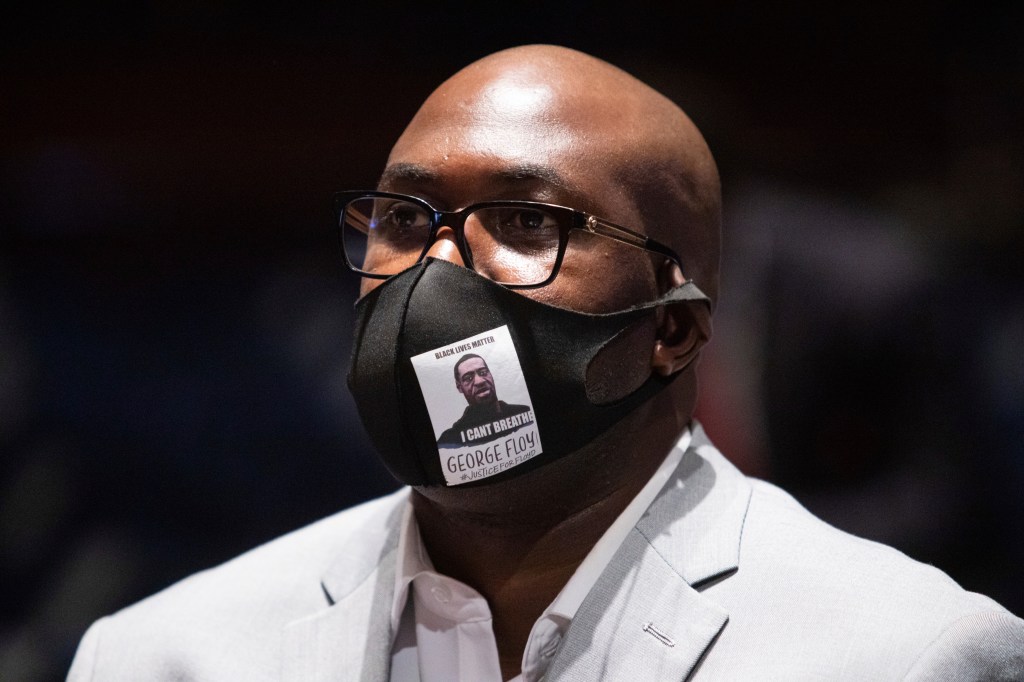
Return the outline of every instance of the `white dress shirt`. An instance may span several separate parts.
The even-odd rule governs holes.
[[[500,682],[502,678],[489,605],[477,591],[461,582],[436,572],[422,542],[411,504],[406,503],[397,550],[398,562],[391,619],[395,639],[392,648],[391,682]],[[600,538],[556,597],[534,624],[523,653],[521,673],[511,682],[540,682],[577,610],[622,543],[674,471],[689,444],[691,435],[688,428],[651,478]]]

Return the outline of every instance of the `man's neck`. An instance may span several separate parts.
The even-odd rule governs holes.
[[[493,629],[505,680],[518,674],[527,640],[535,621],[559,593],[602,534],[636,494],[624,486],[601,500],[555,524],[536,523],[537,519],[522,519],[522,523],[507,523],[495,517],[447,514],[418,494],[413,496],[413,503],[425,547],[436,569],[473,587],[488,601],[493,619]],[[521,507],[512,504],[506,513],[512,517],[525,516]]]
[[[600,537],[647,482],[677,438],[682,426],[671,418],[652,419],[652,414],[637,414],[615,426],[598,441],[577,452],[515,478],[492,485],[469,488],[417,488],[412,499],[423,542],[436,569],[475,588],[488,600],[493,616],[493,625],[503,671],[518,673],[523,651],[534,622],[561,590]],[[646,424],[640,433],[632,424]]]

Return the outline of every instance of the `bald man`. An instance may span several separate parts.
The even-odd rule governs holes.
[[[363,278],[350,387],[379,455],[405,488],[288,535],[93,624],[79,648],[70,679],[290,680],[1024,680],[1024,623],[984,596],[965,592],[944,574],[883,546],[846,535],[811,516],[785,492],[737,472],[691,419],[696,395],[696,357],[709,336],[718,283],[720,196],[716,166],[698,130],[673,103],[625,73],[589,56],[558,47],[532,46],[498,52],[463,69],[430,95],[394,147],[377,189],[338,194],[338,213],[348,265]],[[450,392],[450,361],[482,347],[519,379],[532,417],[454,453],[437,446],[434,399],[441,384]]]

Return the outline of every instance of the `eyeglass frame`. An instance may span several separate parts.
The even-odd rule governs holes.
[[[548,278],[539,283],[525,284],[499,283],[509,289],[526,289],[543,287],[553,282],[559,271],[566,252],[571,231],[577,230],[611,239],[661,256],[676,264],[683,271],[682,260],[675,251],[666,245],[638,232],[583,211],[555,204],[522,200],[502,200],[478,202],[454,211],[441,211],[430,205],[426,200],[412,195],[374,190],[349,190],[334,192],[334,212],[344,259],[349,269],[361,276],[376,279],[387,279],[399,273],[388,274],[370,273],[354,266],[349,258],[344,242],[343,211],[348,204],[360,198],[388,198],[410,201],[426,209],[430,216],[430,225],[423,249],[413,264],[421,262],[435,242],[437,233],[442,226],[449,227],[455,234],[456,247],[466,266],[477,273],[465,236],[465,221],[467,216],[481,209],[497,207],[518,207],[568,215],[569,221],[558,219],[559,239],[557,255]]]

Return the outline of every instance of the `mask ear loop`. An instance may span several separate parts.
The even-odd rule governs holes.
[[[652,360],[653,371],[662,376],[668,377],[680,374],[694,363],[700,351],[711,337],[711,315],[712,307],[710,299],[696,288],[690,280],[680,286],[689,286],[700,293],[700,297],[687,300],[677,300],[661,309],[657,339],[655,343]]]
[[[681,284],[672,288],[653,301],[643,302],[617,312],[593,314],[597,317],[620,315],[624,313],[643,311],[679,302],[685,302],[704,303],[710,310],[710,298],[702,292],[692,280],[687,280]]]
[[[609,313],[596,315],[602,317],[613,315],[635,316],[639,319],[629,323],[618,333],[601,346],[588,363],[584,376],[584,385],[587,397],[594,405],[611,405],[629,398],[649,385],[666,384],[675,379],[696,357],[696,352],[692,353],[685,365],[672,372],[664,373],[651,369],[651,357],[647,355],[637,362],[638,368],[636,373],[640,374],[639,365],[641,361],[646,371],[643,379],[626,385],[624,391],[621,381],[606,378],[610,370],[621,376],[620,371],[616,371],[616,365],[622,365],[620,345],[630,344],[632,335],[643,332],[639,325],[651,319],[646,313],[652,313],[655,309],[683,305],[705,305],[710,311],[710,299],[691,281],[686,281],[670,290],[654,301],[639,304],[619,313]],[[657,328],[649,333],[651,340],[656,342]],[[694,344],[696,351],[703,345],[695,337]],[[693,325],[692,330],[706,337]],[[621,359],[615,360],[617,354]]]
[[[624,399],[642,387],[651,377],[650,358],[645,354],[631,353],[630,349],[639,344],[648,346],[653,343],[656,331],[656,323],[653,314],[648,313],[631,322],[599,348],[587,364],[584,375],[584,388],[587,399],[594,405],[610,405]]]

